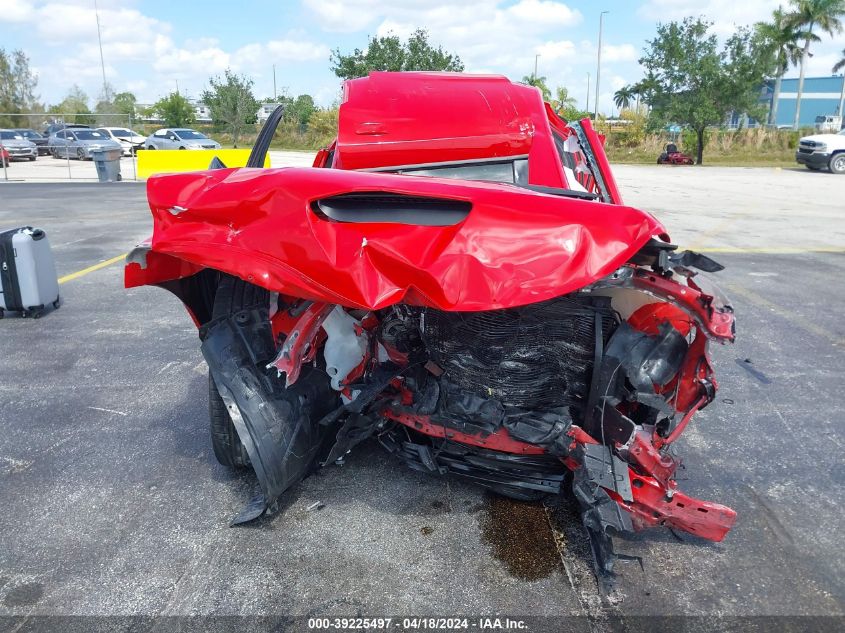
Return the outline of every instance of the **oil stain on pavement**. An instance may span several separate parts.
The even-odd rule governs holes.
[[[491,546],[493,556],[505,565],[508,572],[516,578],[531,581],[547,577],[557,570],[560,564],[560,558],[544,507],[541,503],[519,501],[487,493],[485,500],[485,513],[481,521],[484,540]]]

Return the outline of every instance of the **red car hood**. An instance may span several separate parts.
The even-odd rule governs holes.
[[[663,226],[650,214],[628,207],[535,192],[510,185],[316,168],[252,169],[243,168],[154,177],[148,181],[148,196],[154,219],[154,233],[144,258],[130,257],[126,270],[126,286],[159,283],[209,267],[233,274],[276,292],[358,308],[379,309],[400,302],[457,311],[502,309],[537,302],[569,293],[613,272],[655,235],[664,234]],[[315,211],[314,201],[344,194],[389,194],[460,202],[470,211],[456,223],[444,226],[366,221],[335,221]]]

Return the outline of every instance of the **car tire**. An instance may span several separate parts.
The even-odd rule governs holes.
[[[147,150],[155,150],[156,148],[154,146],[150,145],[147,148]]]
[[[840,152],[832,156],[829,162],[829,168],[832,174],[845,174],[845,152]]]
[[[76,153],[77,155],[77,159],[81,161],[85,161],[85,152],[82,148],[78,148]]]
[[[37,157],[38,156],[32,156],[28,159],[32,162],[36,161]]]
[[[241,468],[249,465],[249,456],[239,437],[223,400],[212,378],[209,374],[209,411],[212,446],[216,458],[219,463],[230,468]],[[228,275],[223,275],[218,285],[212,312],[212,319],[226,318],[245,310],[269,305],[270,296],[267,290]]]
[[[181,150],[185,150],[187,149],[183,146],[181,146],[177,149]]]

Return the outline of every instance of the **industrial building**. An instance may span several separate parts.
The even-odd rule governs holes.
[[[843,93],[845,89],[845,76],[830,76],[826,77],[805,77],[801,102],[799,127],[810,127],[814,125],[817,116],[832,115],[841,115],[840,109]],[[796,108],[798,85],[798,78],[784,78],[782,82],[778,103],[776,121],[772,122],[778,126],[792,126]],[[773,97],[773,82],[766,87],[765,98],[771,106]]]

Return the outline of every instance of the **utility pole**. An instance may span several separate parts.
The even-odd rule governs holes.
[[[601,51],[602,47],[603,15],[609,13],[608,9],[604,11],[600,12],[600,20],[598,40],[597,63],[596,91],[595,96],[595,103],[594,120],[597,120],[598,116],[600,88]]]
[[[536,82],[538,71],[538,60],[540,55],[539,54],[535,54],[535,63],[534,67],[533,80]]]
[[[95,15],[97,27],[99,50],[101,61],[101,65],[103,80],[103,99],[108,101],[109,97],[105,69],[100,25],[97,0],[94,0],[95,8]]]
[[[273,96],[274,104],[277,100],[276,77],[276,66],[274,63],[272,67],[273,69]]]
[[[845,127],[845,114],[842,109],[845,108],[845,73],[843,73],[842,78],[842,85],[839,104],[838,109],[838,113],[840,117],[840,128]]]
[[[175,79],[176,89],[177,94],[180,94],[178,79]]]
[[[591,83],[591,76],[589,70],[587,73],[587,86],[585,112],[589,112],[590,89]]]

